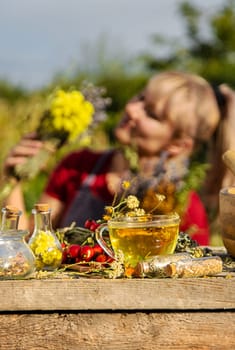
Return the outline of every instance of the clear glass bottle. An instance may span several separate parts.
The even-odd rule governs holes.
[[[53,230],[51,220],[51,210],[48,204],[40,203],[39,204],[35,204],[32,213],[34,216],[34,228],[33,233],[29,241],[29,245],[33,252],[36,258],[36,270],[43,270],[52,271],[56,269],[61,265],[62,259],[62,248],[60,243]]]
[[[22,213],[19,209],[13,206],[7,206],[4,208],[2,208],[2,218],[0,232],[0,279],[18,279],[31,275],[35,270],[35,258],[29,246],[25,241],[25,237],[29,232],[26,230],[19,230],[18,227],[19,220]]]
[[[137,277],[166,277],[166,274],[165,269],[168,264],[173,263],[181,261],[191,261],[192,259],[189,253],[185,252],[183,253],[179,253],[163,255],[158,255],[145,260],[141,262],[139,262],[135,268],[134,275]]]
[[[223,264],[222,259],[218,256],[208,256],[210,257],[194,258],[189,261],[187,260],[180,260],[169,264],[165,267],[165,271],[166,277],[178,277],[182,278],[193,277],[214,276],[222,272],[223,268]]]

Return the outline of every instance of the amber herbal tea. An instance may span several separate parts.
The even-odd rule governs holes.
[[[112,247],[116,256],[119,252],[123,253],[125,264],[134,267],[138,262],[155,255],[172,254],[175,249],[179,232],[179,224],[180,220],[178,214],[173,214],[171,215],[149,215],[133,217],[122,217],[114,219],[108,221],[108,227],[109,235]]]

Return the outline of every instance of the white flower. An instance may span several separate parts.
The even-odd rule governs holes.
[[[134,209],[139,207],[139,201],[137,197],[133,195],[129,195],[127,198],[127,199],[126,203],[128,208],[130,209]]]

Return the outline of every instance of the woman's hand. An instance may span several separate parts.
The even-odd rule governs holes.
[[[18,144],[13,147],[6,158],[4,163],[3,166],[3,172],[5,176],[14,176],[14,170],[15,166],[21,164],[21,165],[26,163],[28,159],[33,157],[37,155],[42,148],[43,146],[43,142],[38,139],[37,140],[37,135],[35,133],[31,133],[26,135],[22,138]]]

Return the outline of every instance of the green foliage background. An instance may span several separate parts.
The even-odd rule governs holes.
[[[178,9],[185,28],[185,37],[180,41],[173,37],[163,37],[153,33],[152,40],[152,50],[132,59],[107,59],[104,51],[100,58],[100,49],[94,59],[94,68],[79,67],[69,76],[62,72],[53,79],[48,86],[36,91],[28,91],[21,87],[12,85],[6,81],[0,81],[0,145],[1,149],[0,158],[0,166],[11,148],[20,138],[24,133],[34,130],[43,107],[45,97],[56,87],[67,88],[72,87],[79,88],[84,80],[89,81],[98,86],[106,87],[106,95],[112,99],[112,104],[107,108],[108,118],[94,133],[92,148],[106,147],[114,141],[112,135],[113,129],[127,100],[143,88],[149,76],[163,70],[174,69],[194,72],[203,76],[212,83],[226,83],[235,89],[235,0],[225,0],[220,9],[215,12],[211,9],[207,12],[195,6],[189,1],[182,1]],[[37,199],[44,185],[50,170],[59,159],[72,148],[76,148],[80,146],[75,144],[64,148],[52,158],[45,170],[36,178],[24,184],[27,207],[29,211]],[[210,35],[205,35],[204,29],[205,25]]]

